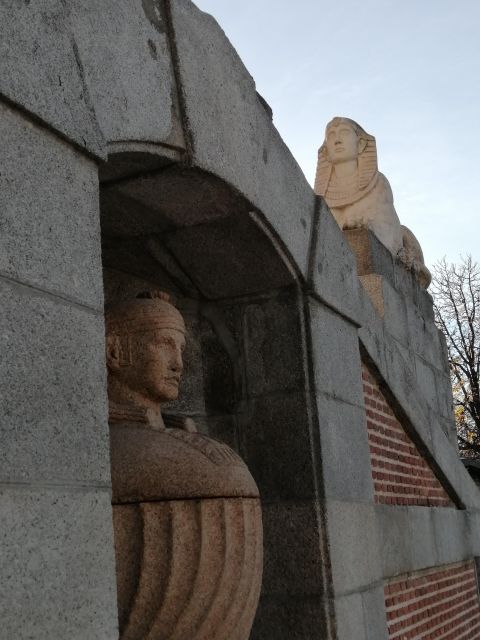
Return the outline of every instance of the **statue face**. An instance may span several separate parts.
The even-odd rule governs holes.
[[[144,394],[156,402],[166,402],[170,400],[176,400],[178,396],[178,389],[183,369],[182,353],[185,347],[185,337],[182,332],[175,329],[161,329],[156,331],[150,331],[137,336],[136,353],[132,353],[133,362],[132,366],[142,384]]]
[[[183,369],[182,353],[185,347],[185,338],[183,333],[175,329],[163,329],[140,335],[137,344],[137,352],[134,365],[142,381],[145,393],[154,401],[163,402],[177,399],[180,380]]]
[[[329,126],[327,130],[325,143],[330,161],[334,164],[354,160],[357,158],[359,151],[359,139],[353,128],[347,123],[340,123]]]
[[[182,331],[174,329],[159,329],[135,334],[131,336],[130,357],[131,363],[125,367],[118,364],[119,360],[112,351],[109,355],[109,366],[110,374],[116,377],[131,390],[144,397],[149,401],[157,404],[177,399],[180,381],[183,368],[182,354],[185,347],[185,337]]]

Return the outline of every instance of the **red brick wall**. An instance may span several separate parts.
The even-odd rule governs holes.
[[[394,505],[411,505],[455,507],[431,468],[422,456],[397,419],[369,370],[363,365],[362,377],[367,418],[368,435],[374,484],[375,502]]]
[[[480,638],[480,606],[474,561],[437,568],[393,579],[386,584],[384,590],[390,640],[463,640]]]

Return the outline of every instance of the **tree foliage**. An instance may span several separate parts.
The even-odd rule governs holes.
[[[458,441],[461,454],[466,457],[480,457],[480,388],[479,384],[480,374],[480,266],[468,255],[457,264],[447,263],[445,258],[434,265],[432,285],[430,290],[434,299],[434,306],[437,326],[441,329],[446,338],[452,384]]]

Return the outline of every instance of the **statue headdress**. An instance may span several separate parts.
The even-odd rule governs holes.
[[[370,135],[359,124],[348,118],[336,117],[326,126],[326,133],[330,126],[345,123],[352,127],[359,139],[358,170],[358,179],[356,183],[349,184],[347,188],[340,184],[332,184],[332,175],[333,165],[329,158],[325,142],[321,146],[318,153],[318,160],[314,190],[316,194],[324,197],[330,207],[342,207],[353,203],[365,196],[376,184],[378,177],[376,142],[374,136]]]
[[[175,329],[185,334],[186,330],[184,320],[181,314],[172,302],[169,294],[159,291],[150,291],[140,293],[134,298],[114,304],[106,309],[105,318],[107,341],[114,341],[120,348],[120,361],[123,366],[131,363],[131,336],[140,333],[169,329]]]

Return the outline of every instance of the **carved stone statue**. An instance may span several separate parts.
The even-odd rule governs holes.
[[[427,288],[431,280],[430,274],[424,263],[422,250],[413,233],[406,227],[401,225],[394,207],[392,191],[387,179],[378,170],[375,138],[366,132],[355,122],[347,118],[336,117],[326,127],[325,140],[319,150],[315,187],[315,192],[324,197],[337,222],[342,229],[368,227],[389,250],[417,274],[422,287]]]
[[[182,369],[182,352],[185,345],[185,326],[182,316],[163,293],[149,293],[109,309],[106,316],[108,384],[109,394],[113,504],[120,638],[126,640],[248,640],[260,592],[263,559],[261,512],[258,489],[244,462],[226,445],[197,433],[193,421],[161,414],[161,404],[177,398]]]

